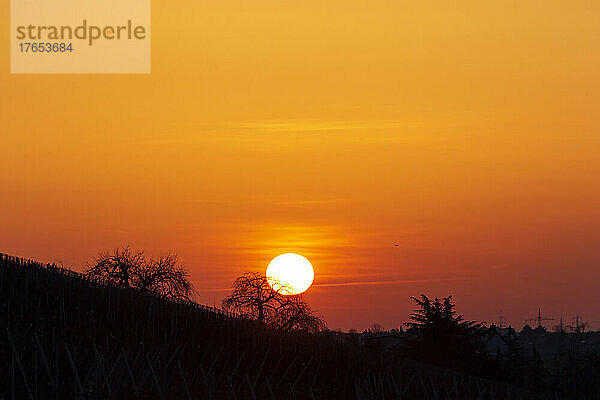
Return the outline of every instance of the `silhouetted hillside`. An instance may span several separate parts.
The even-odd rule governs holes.
[[[0,254],[0,398],[9,399],[268,399],[351,399],[384,398],[420,399],[433,398],[471,399],[546,398],[545,396],[522,392],[514,387],[408,361],[348,340],[345,335],[288,333],[262,328],[252,321],[194,303],[169,301],[93,281],[75,272]]]

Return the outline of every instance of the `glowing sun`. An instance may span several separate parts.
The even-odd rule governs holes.
[[[310,262],[304,257],[300,255],[292,253],[287,253],[275,257],[269,264],[266,271],[266,276],[269,283],[274,290],[285,295],[296,295],[304,292],[312,285],[314,278],[314,271]]]

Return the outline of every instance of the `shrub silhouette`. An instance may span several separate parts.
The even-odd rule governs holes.
[[[411,297],[419,307],[410,316],[411,321],[404,324],[408,327],[409,340],[407,350],[409,356],[421,361],[460,370],[471,370],[487,360],[487,352],[484,337],[486,329],[482,323],[465,320],[463,314],[457,314],[451,295],[441,299],[437,298],[431,299],[422,293],[420,298]]]

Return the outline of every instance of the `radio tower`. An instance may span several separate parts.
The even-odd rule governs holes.
[[[505,317],[500,309],[500,314],[501,315],[497,316],[498,320],[498,327],[500,328],[504,328],[505,326]]]
[[[571,330],[573,329],[573,327],[569,325],[565,325],[563,322],[563,319],[561,315],[560,322],[558,325],[553,326],[553,329],[555,333],[563,333],[567,332],[567,328]]]
[[[588,325],[590,324],[586,321],[584,321],[582,317],[581,318],[578,312],[575,319],[575,323],[573,327],[575,333],[583,333]]]
[[[538,308],[538,316],[535,318],[526,319],[525,321],[528,322],[535,322],[537,323],[537,327],[539,327],[543,328],[542,322],[545,321],[550,321],[554,319],[550,318],[543,318],[541,314],[541,308]]]

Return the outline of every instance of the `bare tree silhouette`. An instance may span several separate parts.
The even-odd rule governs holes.
[[[100,279],[118,286],[137,289],[143,292],[150,292],[165,298],[189,300],[194,291],[187,270],[178,262],[176,254],[171,253],[147,260],[143,251],[133,249],[127,246],[109,251],[103,251],[94,259],[94,263],[87,268],[86,272],[89,276]]]
[[[245,272],[233,282],[233,292],[221,302],[223,307],[228,310],[238,312],[249,318],[257,320],[260,324],[279,328],[285,330],[303,330],[311,332],[316,332],[326,328],[326,324],[322,318],[314,314],[307,302],[299,295],[284,295],[277,291],[273,290],[265,275],[255,272]]]
[[[384,331],[383,326],[379,323],[374,321],[370,327],[371,332],[374,333],[380,333]]]
[[[189,300],[189,296],[193,293],[193,288],[189,279],[189,275],[186,269],[178,263],[177,255],[172,253],[168,253],[155,259],[150,259],[148,263],[142,265],[142,267],[134,271],[134,282],[135,286],[142,291],[148,291],[167,298],[184,299]]]
[[[94,259],[94,263],[88,266],[86,272],[90,277],[98,278],[115,285],[129,288],[133,286],[134,271],[137,271],[143,267],[145,263],[145,257],[142,251],[133,250],[128,246],[117,248],[111,251],[107,250],[100,252],[98,256]]]

